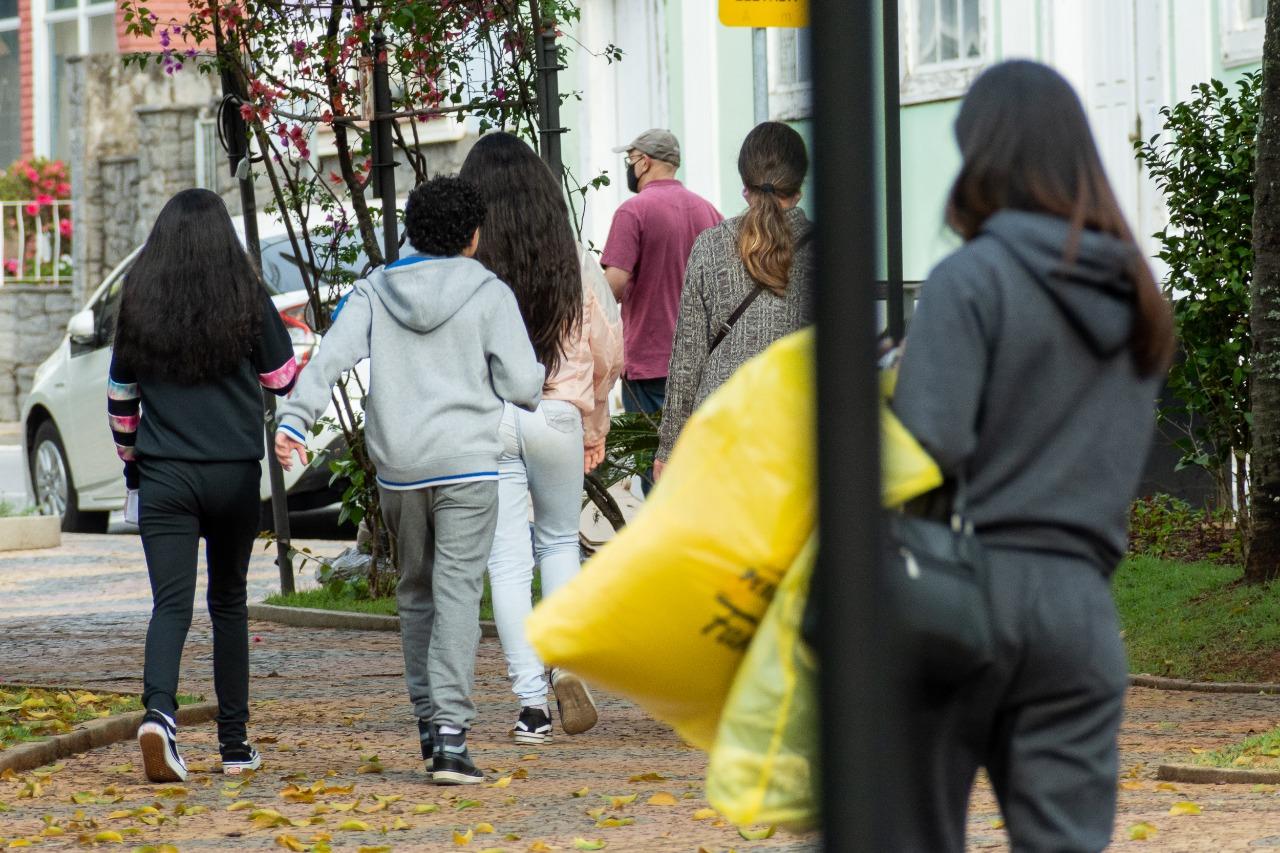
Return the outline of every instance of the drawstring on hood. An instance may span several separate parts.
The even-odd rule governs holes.
[[[1134,285],[1128,270],[1135,261],[1136,248],[1126,241],[1097,231],[1081,230],[1076,237],[1077,246],[1073,258],[1066,257],[1073,232],[1070,223],[1056,216],[1022,211],[1002,210],[988,218],[980,230],[993,237],[1014,256],[1050,296],[1072,326],[1095,354],[1102,358],[1113,356],[1129,344],[1134,316]]]

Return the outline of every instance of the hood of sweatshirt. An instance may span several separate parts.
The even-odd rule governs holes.
[[[493,273],[476,260],[459,256],[441,258],[424,255],[410,255],[386,267],[376,269],[369,276],[373,291],[390,314],[404,326],[420,332],[430,332],[449,320],[486,284],[497,280]]]
[[[1075,330],[1099,357],[1113,356],[1129,343],[1132,325],[1134,285],[1128,271],[1135,260],[1136,248],[1128,242],[1101,232],[1086,230],[1079,232],[1073,257],[1067,257],[1072,229],[1068,221],[1051,215],[1003,209],[991,216],[981,230],[998,240],[1032,275],[1046,290]]]

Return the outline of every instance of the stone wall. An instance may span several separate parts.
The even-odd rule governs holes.
[[[12,421],[18,418],[20,402],[30,389],[36,367],[55,349],[64,333],[66,321],[76,309],[70,289],[28,285],[7,285],[0,289],[0,421]]]
[[[117,56],[90,56],[71,61],[71,133],[73,198],[77,201],[74,292],[81,303],[116,265],[141,243],[163,204],[176,191],[196,185],[195,120],[212,115],[219,96],[219,81],[190,68],[169,76],[156,66],[140,72],[136,67],[125,68]],[[230,189],[230,177],[220,177],[219,190]]]

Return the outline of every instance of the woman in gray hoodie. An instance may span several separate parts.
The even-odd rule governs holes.
[[[951,479],[965,482],[968,517],[987,553],[987,596],[996,645],[993,663],[961,685],[917,684],[909,717],[919,786],[899,850],[959,851],[964,848],[965,812],[976,769],[984,765],[999,798],[1014,850],[1100,851],[1111,839],[1117,777],[1117,737],[1127,679],[1126,661],[1108,581],[1126,550],[1128,512],[1148,453],[1155,422],[1154,399],[1173,350],[1171,314],[1107,181],[1081,102],[1061,75],[1043,65],[1022,61],[995,66],[975,81],[954,127],[964,161],[948,201],[947,222],[966,242],[930,274],[914,316],[902,361],[893,409]]]

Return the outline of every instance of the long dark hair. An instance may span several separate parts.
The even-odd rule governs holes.
[[[795,251],[796,238],[785,220],[780,200],[796,196],[800,192],[808,167],[807,151],[801,135],[786,124],[771,121],[759,124],[748,134],[741,147],[738,162],[738,169],[750,206],[742,218],[739,230],[738,251],[747,271],[755,281],[780,294],[786,288]]]
[[[581,268],[565,199],[554,175],[525,142],[507,132],[496,132],[480,137],[466,158],[458,175],[478,187],[487,209],[476,257],[513,289],[536,355],[550,376],[557,371],[565,343],[581,326],[584,297]]]
[[[264,289],[261,279],[238,239],[224,203],[218,195],[205,189],[186,189],[167,201],[124,282],[114,347],[116,357],[143,378],[153,378],[193,385],[232,372],[248,355],[261,326]]]
[[[1018,59],[993,66],[976,80],[965,98],[954,128],[964,162],[951,191],[947,209],[947,223],[965,240],[976,237],[986,219],[1002,208],[1047,213],[1068,219],[1074,231],[1065,253],[1071,261],[1083,229],[1105,233],[1130,243],[1134,247],[1128,273],[1134,287],[1135,315],[1129,344],[1138,369],[1146,376],[1166,370],[1174,351],[1172,313],[1133,237],[1107,178],[1080,100],[1068,82],[1053,69],[1038,63]]]

